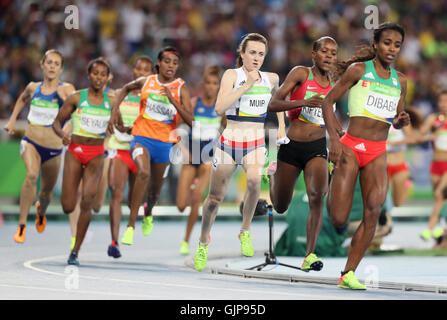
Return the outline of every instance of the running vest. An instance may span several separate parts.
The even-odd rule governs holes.
[[[129,93],[120,104],[119,109],[123,122],[124,126],[128,127],[132,127],[136,119],[139,115],[140,111],[140,104],[141,100],[140,96],[134,96]],[[114,128],[114,134],[110,138],[107,146],[109,149],[128,150],[130,149],[130,142],[133,137],[129,134],[121,132]]]
[[[391,125],[389,130],[388,137],[388,141],[396,142],[405,139],[405,134],[404,134],[402,129],[396,129]],[[387,144],[386,148],[387,152],[397,152],[406,150],[406,146],[405,144],[395,145],[389,145]]]
[[[34,125],[39,126],[51,127],[53,122],[57,115],[61,106],[62,106],[64,101],[61,99],[56,91],[48,95],[43,95],[41,91],[42,81],[36,89],[34,94],[31,99],[30,106],[30,110],[27,118],[30,124]],[[63,83],[59,82],[59,87]]]
[[[390,77],[387,79],[380,78],[377,74],[374,67],[373,60],[365,61],[365,71],[361,78],[349,91],[348,108],[350,117],[366,117],[392,124],[393,118],[395,117],[397,108],[401,93],[401,88],[398,76],[396,70],[390,66]]]
[[[221,124],[221,117],[216,113],[214,109],[215,105],[208,107],[203,104],[201,99],[202,98],[198,97],[197,102],[194,113],[194,121],[193,126],[191,132],[192,139],[196,140],[207,141],[211,140],[217,137],[218,132]]]
[[[163,86],[167,86],[176,101],[181,105],[181,88],[185,82],[180,77],[169,83],[165,84],[161,84],[158,79],[158,75],[150,75],[147,79],[142,89],[141,94],[140,114],[133,124],[132,135],[137,136],[141,136],[165,142],[170,142],[175,143],[179,140],[176,131],[176,125],[179,115],[175,107],[170,103],[168,98],[164,96],[160,93]]]
[[[82,89],[80,92],[80,100],[76,110],[71,114],[72,124],[72,133],[76,135],[91,138],[104,138],[111,114],[111,106],[109,98],[107,94],[103,92],[103,103],[99,106],[91,104],[88,100],[88,89]]]
[[[437,135],[436,139],[434,140],[432,144],[435,151],[447,151],[447,124],[445,121],[445,117],[441,114],[439,114],[435,120],[433,124],[433,129]]]
[[[237,121],[264,122],[267,114],[267,108],[271,98],[272,97],[271,92],[272,89],[270,81],[266,73],[259,71],[261,78],[261,82],[253,84],[225,113],[227,119]],[[234,70],[237,72],[236,84],[232,91],[233,92],[245,84],[247,77],[242,67]]]
[[[331,89],[333,85],[332,79],[328,76],[330,83],[327,87],[320,86],[314,77],[312,70],[309,66],[308,69],[308,75],[306,81],[303,82],[301,86],[290,95],[290,100],[303,100],[308,99],[315,95],[319,94],[324,98]],[[289,110],[289,120],[299,120],[309,124],[323,128],[325,127],[325,125],[322,112],[322,108],[313,108],[305,106]],[[335,103],[333,108],[335,112]]]

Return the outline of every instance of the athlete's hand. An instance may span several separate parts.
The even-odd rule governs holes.
[[[329,158],[328,160],[334,163],[335,168],[339,167],[338,166],[338,164],[341,158],[342,152],[342,146],[341,142],[337,139],[332,139],[330,140],[329,153]]]
[[[62,141],[63,145],[65,145],[65,146],[70,144],[71,140],[71,133],[64,133],[64,135]]]
[[[249,72],[248,71],[247,79],[247,83],[250,87],[256,82],[260,80],[260,74],[258,70],[253,70]]]
[[[398,116],[394,118],[393,123],[394,128],[397,129],[401,129],[401,128],[410,124],[410,117],[408,113],[404,111],[401,111]]]
[[[4,127],[5,131],[10,135],[13,135],[15,133],[14,130],[15,125],[15,121],[10,120]]]
[[[164,95],[163,96],[167,97],[172,104],[175,105],[173,101],[175,100],[174,97],[173,97],[171,92],[167,86],[162,86],[162,88],[160,90],[160,94]]]
[[[317,108],[321,108],[324,99],[318,94],[317,94],[304,101],[305,102],[304,106],[308,107]]]

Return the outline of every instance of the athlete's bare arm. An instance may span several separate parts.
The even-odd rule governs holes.
[[[52,127],[54,131],[59,137],[63,139],[63,144],[67,146],[70,141],[70,133],[63,130],[62,125],[63,122],[75,111],[80,100],[80,91],[76,91],[72,94],[65,100],[63,105],[59,111],[53,123]]]
[[[5,126],[4,128],[10,135],[14,134],[14,129],[17,118],[20,113],[26,104],[28,104],[36,89],[39,83],[37,82],[30,82],[26,87],[24,91],[21,93],[14,106],[13,112],[12,113],[8,122]]]
[[[217,97],[215,108],[215,112],[220,115],[224,114],[226,110],[230,108],[254,83],[260,79],[260,75],[258,71],[254,70],[248,73],[246,82],[240,87],[236,91],[232,92],[233,89],[236,84],[237,76],[235,69],[229,69],[224,72],[222,77],[219,91]]]
[[[399,129],[400,129],[405,126],[407,126],[410,122],[410,118],[408,113],[404,111],[405,109],[405,101],[407,89],[407,77],[403,74],[399,72],[398,71],[398,75],[401,88],[401,94],[399,102],[397,108],[397,114],[394,118],[393,120],[393,124],[394,128]]]

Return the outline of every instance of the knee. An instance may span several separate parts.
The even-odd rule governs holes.
[[[177,204],[176,204],[179,211],[182,212],[186,209],[187,205],[183,203],[179,203],[177,200]]]
[[[282,214],[288,209],[288,205],[283,203],[280,203],[276,201],[272,201],[272,204],[274,209],[277,213]]]
[[[312,207],[320,207],[323,205],[324,197],[326,196],[327,192],[328,191],[322,190],[321,191],[315,190],[309,190],[307,193],[309,201],[309,206]]]
[[[118,187],[114,185],[110,185],[109,187],[111,192],[112,201],[119,201],[120,203],[122,202],[124,197],[123,194],[124,190],[123,189]]]
[[[343,227],[347,225],[348,218],[342,217],[343,216],[338,216],[333,214],[329,214],[330,221],[333,226],[337,228],[339,228]]]
[[[142,180],[146,182],[149,180],[150,174],[149,170],[147,169],[139,169],[137,173],[137,178]]]
[[[93,206],[94,199],[94,195],[83,195],[81,201],[81,210],[83,211],[90,210]]]
[[[247,182],[246,180],[247,186],[247,190],[250,192],[255,192],[259,190],[260,189],[261,177],[262,176],[256,175],[252,175],[254,176],[247,177]]]
[[[25,180],[27,183],[35,185],[37,183],[38,177],[38,173],[32,172],[27,172],[26,174],[26,178]]]

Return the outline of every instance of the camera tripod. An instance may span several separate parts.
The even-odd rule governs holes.
[[[273,206],[270,204],[267,205],[268,212],[269,218],[268,216],[269,222],[269,251],[264,253],[266,258],[265,263],[260,264],[246,269],[247,270],[251,270],[256,269],[257,271],[261,271],[262,269],[268,265],[278,265],[296,269],[301,270],[303,270],[299,267],[298,267],[281,263],[277,260],[275,253],[274,255],[273,242]]]

